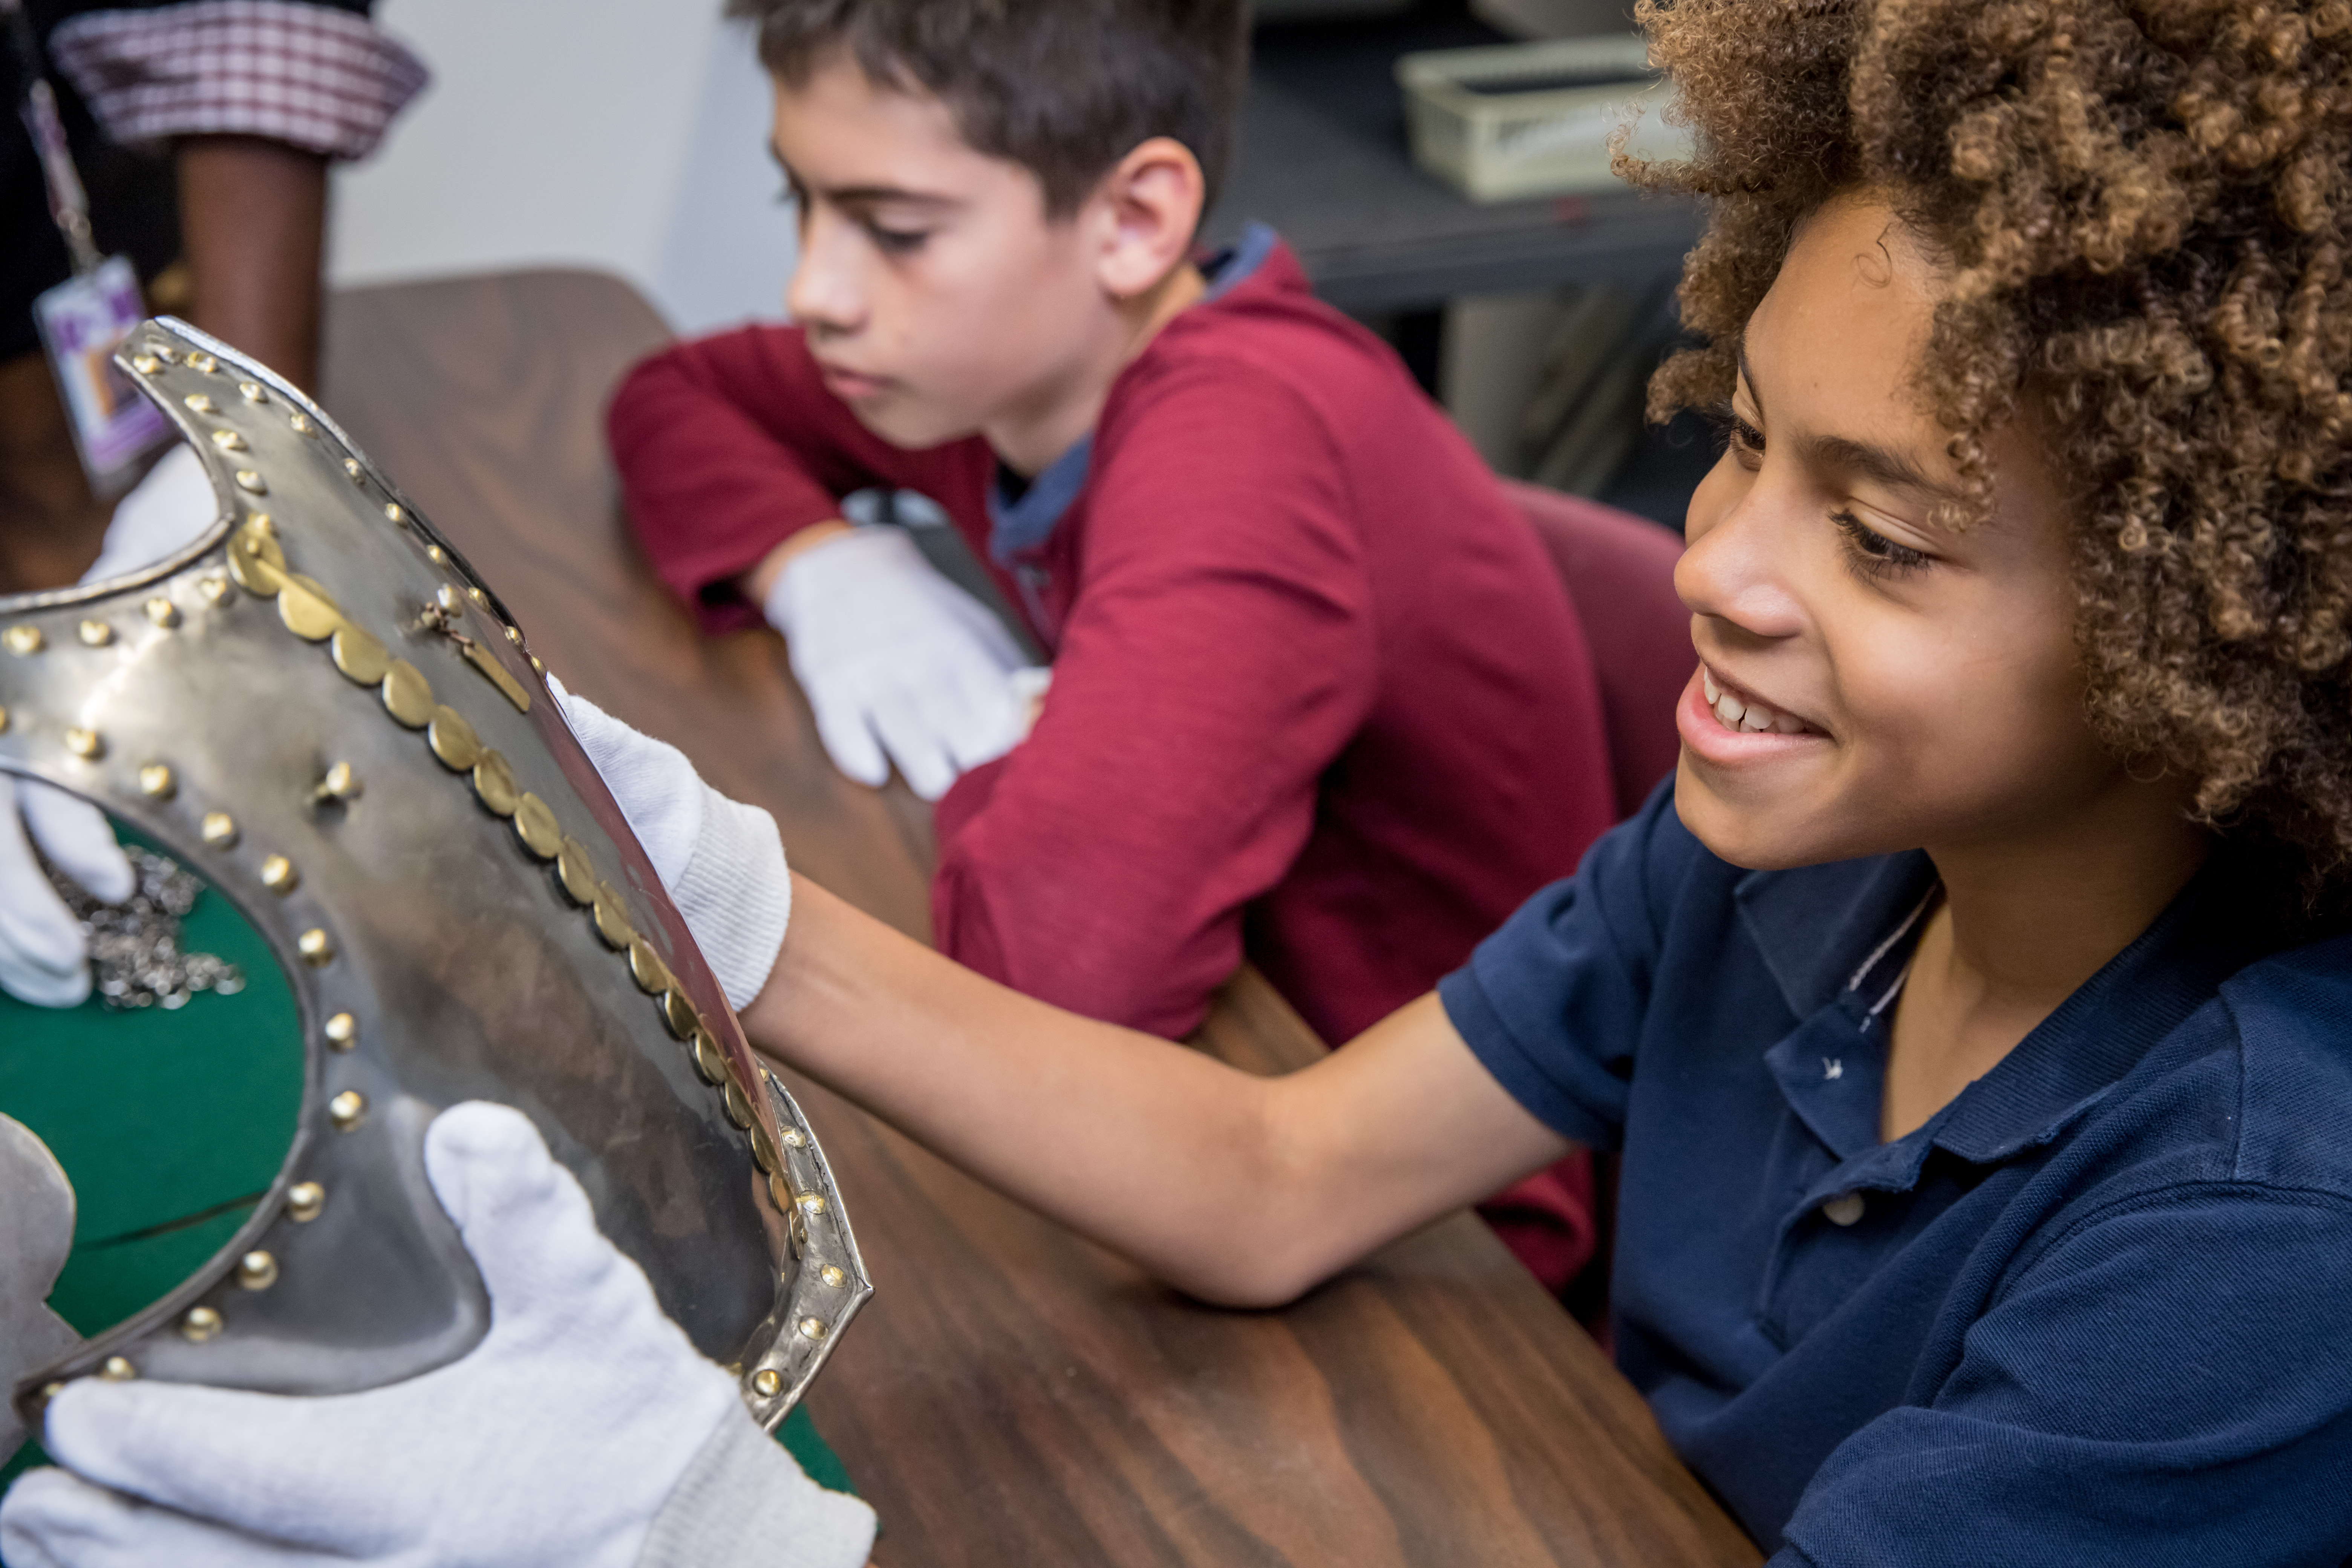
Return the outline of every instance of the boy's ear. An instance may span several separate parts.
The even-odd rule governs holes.
[[[1105,292],[1116,300],[1129,300],[1150,290],[1189,255],[1202,216],[1206,184],[1199,162],[1191,150],[1173,138],[1162,136],[1146,140],[1123,157],[1099,184],[1090,205],[1097,208],[1103,240],[1096,271]]]

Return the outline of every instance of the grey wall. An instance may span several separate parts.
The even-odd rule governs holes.
[[[683,331],[696,331],[753,316],[776,317],[795,251],[787,213],[774,199],[782,183],[765,151],[768,85],[740,27],[719,21],[718,0],[381,0],[376,19],[425,58],[436,77],[373,158],[338,173],[329,266],[333,282],[349,285],[553,264],[594,267],[628,279]]]

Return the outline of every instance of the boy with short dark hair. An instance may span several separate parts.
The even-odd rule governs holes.
[[[830,753],[850,776],[880,784],[890,763],[939,807],[933,931],[941,951],[1017,988],[1095,1017],[1181,1037],[1244,957],[1257,963],[1327,1040],[1344,1040],[1432,984],[1534,889],[1567,871],[1614,814],[1597,697],[1581,632],[1541,545],[1480,462],[1376,338],[1312,299],[1296,258],[1263,226],[1221,257],[1196,261],[1193,237],[1224,155],[1244,47],[1236,0],[1054,0],[951,7],[899,0],[735,0],[776,80],[774,148],[802,216],[791,328],[754,327],[676,346],[640,366],[615,396],[610,427],[633,518],[657,570],[712,631],[768,620],[782,631]],[[1013,640],[896,530],[850,527],[842,499],[869,488],[922,492],[944,509],[1053,662],[1052,690],[1025,742]],[[1517,1188],[1504,1234],[1555,1288],[1591,1254],[1590,1203],[1580,1163]]]
[[[1265,1079],[1013,997],[803,883],[783,942],[742,1017],[751,1039],[973,1173],[1198,1295],[1241,1305],[1281,1302],[1496,1181],[1582,1141],[1624,1155],[1612,1302],[1618,1359],[1678,1455],[1782,1568],[2003,1564],[2340,1564],[2352,1546],[2352,731],[2342,722],[2352,660],[2352,310],[2342,271],[2352,236],[2352,17],[2337,0],[2154,7],[2116,0],[1986,6],[1978,0],[1643,0],[1636,12],[1700,132],[1697,159],[1647,176],[1720,201],[1682,291],[1698,346],[1652,384],[1660,408],[1722,402],[1728,444],[1693,497],[1677,586],[1695,620],[1676,779],[1437,988],[1326,1060]],[[315,1500],[350,1468],[279,1458],[302,1402],[254,1400],[236,1443],[162,1421],[211,1392],[83,1378],[49,1406],[82,1475],[150,1490],[203,1463],[273,1497]],[[18,1483],[0,1528],[123,1547],[57,1555],[60,1568],[155,1559],[171,1529],[248,1540],[65,1476]],[[680,757],[575,700],[565,710],[607,777],[665,780],[619,803],[647,831],[699,819]],[[550,1442],[488,1451],[465,1480],[505,1510],[561,1495],[572,1474]],[[532,1385],[586,1383],[604,1343],[583,1333]],[[730,899],[701,916],[715,937],[740,923]]]

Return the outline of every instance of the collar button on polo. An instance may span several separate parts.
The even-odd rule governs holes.
[[[1851,1226],[1862,1217],[1865,1208],[1865,1200],[1863,1194],[1856,1193],[1847,1193],[1828,1200],[1822,1205],[1821,1212],[1830,1222],[1842,1227]]]

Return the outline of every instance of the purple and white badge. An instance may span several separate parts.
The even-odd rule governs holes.
[[[135,274],[128,258],[115,255],[87,274],[76,277],[40,294],[34,306],[37,322],[69,417],[78,449],[93,490],[103,499],[119,493],[136,477],[138,461],[172,434],[165,419],[110,357],[145,314]]]

